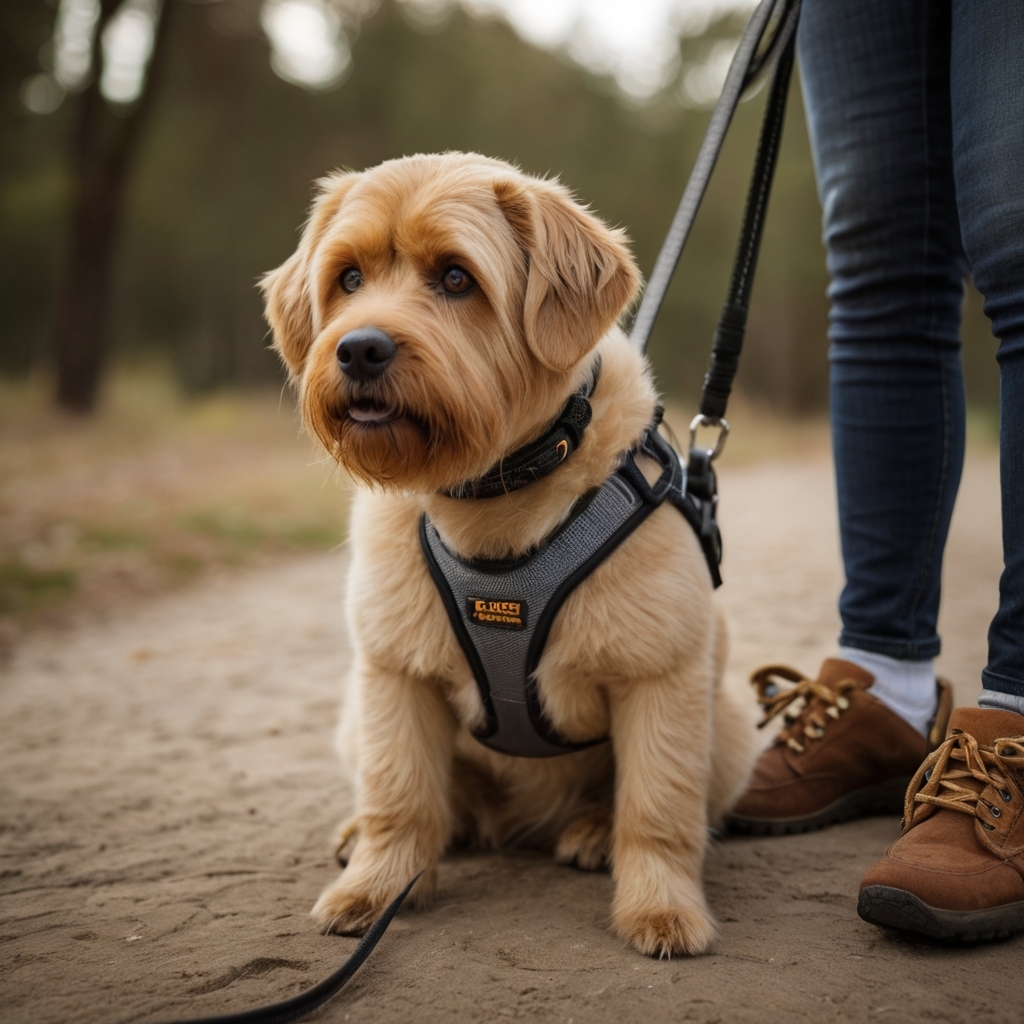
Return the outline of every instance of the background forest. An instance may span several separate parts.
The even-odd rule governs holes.
[[[253,282],[292,251],[316,178],[334,167],[362,168],[405,153],[449,149],[474,150],[513,161],[532,173],[557,175],[607,219],[628,229],[644,273],[649,272],[703,133],[713,95],[695,105],[685,75],[737,37],[743,17],[721,17],[697,36],[681,37],[678,68],[668,84],[642,101],[625,95],[612,79],[586,71],[564,54],[532,47],[498,17],[473,17],[459,6],[422,8],[393,0],[342,11],[351,60],[340,84],[312,92],[275,75],[256,0],[165,0],[169,21],[162,68],[150,91],[136,157],[128,168],[124,212],[117,238],[106,340],[109,362],[163,360],[189,392],[278,381]],[[9,377],[46,369],[51,363],[57,294],[62,282],[74,174],[70,156],[77,95],[55,104],[25,90],[52,66],[55,6],[45,0],[4,0],[0,63],[0,372]],[[826,400],[826,285],[820,219],[796,77],[754,298],[749,345],[740,373],[741,387],[781,410],[799,412],[821,408]],[[653,339],[651,353],[665,393],[691,399],[699,387],[714,320],[724,291],[764,94],[743,103]],[[970,397],[983,405],[995,402],[994,347],[975,297],[968,297],[967,350]],[[107,103],[115,119],[129,117],[133,106]]]

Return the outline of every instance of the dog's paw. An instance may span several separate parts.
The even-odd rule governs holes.
[[[713,920],[702,905],[691,905],[676,907],[660,907],[625,911],[617,910],[614,916],[615,931],[643,955],[664,958],[682,954],[693,955],[704,953],[716,935],[716,928]]]
[[[344,874],[339,880],[324,890],[311,911],[311,916],[324,933],[332,932],[343,935],[362,935],[379,915],[389,901],[385,897],[357,889],[347,883]]]
[[[334,883],[325,889],[311,911],[311,916],[325,933],[330,932],[347,935],[362,935],[404,888],[410,879],[406,876],[414,871],[414,867],[400,866],[401,874],[367,871],[366,866],[357,864],[347,868]],[[437,866],[434,862],[421,872],[410,893],[407,904],[421,909],[429,904],[437,883]]]
[[[341,867],[346,867],[353,854],[358,837],[359,822],[358,817],[353,816],[341,822],[336,831],[333,843],[333,854]]]
[[[574,865],[583,870],[599,870],[610,865],[612,816],[609,810],[600,809],[591,812],[573,821],[561,834],[555,847],[555,858],[558,863]]]

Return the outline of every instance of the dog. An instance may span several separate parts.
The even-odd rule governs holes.
[[[470,560],[507,560],[539,548],[565,521],[581,498],[605,482],[652,422],[658,400],[649,367],[616,323],[639,292],[640,278],[625,236],[588,211],[556,180],[533,178],[504,162],[473,154],[448,153],[394,159],[364,172],[339,172],[323,179],[296,252],[261,281],[273,342],[294,384],[305,429],[357,485],[351,516],[347,614],[354,655],[338,742],[353,774],[357,810],[337,839],[349,854],[342,875],[322,893],[311,914],[325,931],[359,935],[418,871],[413,903],[423,906],[435,888],[439,856],[456,843],[492,848],[518,844],[553,849],[556,860],[585,869],[610,868],[616,885],[611,917],[613,930],[643,954],[663,956],[704,952],[716,933],[700,879],[708,832],[740,794],[755,753],[750,713],[722,684],[727,642],[705,559],[691,525],[668,504],[659,507],[570,594],[556,615],[534,678],[542,710],[561,736],[576,744],[607,736],[611,741],[550,759],[515,757],[488,749],[474,737],[486,717],[481,695],[426,564],[417,531],[425,514],[451,552]],[[596,373],[601,368],[589,399],[593,416],[578,447],[556,470],[511,493],[490,498],[454,497],[452,489],[477,477],[545,431],[569,397]],[[358,374],[347,363],[338,340],[368,329],[380,342],[348,357],[366,363]],[[635,460],[650,482],[660,471],[649,458]]]

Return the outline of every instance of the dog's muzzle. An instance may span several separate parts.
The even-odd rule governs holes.
[[[356,381],[364,381],[373,379],[381,375],[392,362],[397,352],[397,347],[391,337],[377,327],[364,327],[346,333],[340,340],[336,349],[336,356],[342,372],[350,379]]]

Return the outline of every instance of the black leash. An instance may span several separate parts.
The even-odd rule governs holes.
[[[716,566],[721,560],[722,544],[717,521],[717,481],[712,463],[722,451],[729,429],[725,414],[743,345],[750,295],[781,138],[794,55],[800,0],[762,0],[744,30],[679,205],[647,285],[629,337],[641,352],[646,350],[650,334],[694,222],[736,108],[743,92],[769,67],[775,67],[768,96],[727,296],[715,331],[708,369],[704,378],[698,414],[691,420],[687,470],[687,497],[694,509],[693,521],[706,556],[718,558],[711,577],[716,588],[722,582]],[[696,445],[698,427],[716,427],[720,430],[713,449]],[[774,18],[775,29],[765,47],[759,46]]]
[[[739,100],[746,89],[770,66],[775,66],[757,150],[731,282],[714,337],[713,347],[700,401],[700,412],[691,425],[691,453],[698,426],[716,426],[722,428],[711,458],[719,455],[729,428],[724,416],[743,342],[750,293],[784,121],[786,100],[793,62],[795,34],[801,0],[762,0],[745,28],[676,213],[654,267],[635,318],[630,336],[639,351],[645,351],[656,319],[693,224]],[[774,15],[776,28],[767,45],[759,51],[759,46]]]
[[[370,927],[342,967],[323,981],[297,996],[281,1002],[237,1013],[169,1022],[164,1024],[286,1024],[304,1017],[327,1001],[346,983],[372,952],[422,872],[419,873],[407,885]]]
[[[794,41],[791,37],[781,53],[771,85],[753,171],[741,233],[727,296],[716,330],[708,369],[704,381],[699,411],[705,420],[721,421],[724,417],[743,342],[751,288],[756,267],[767,207],[781,140],[789,84],[794,58]]]

